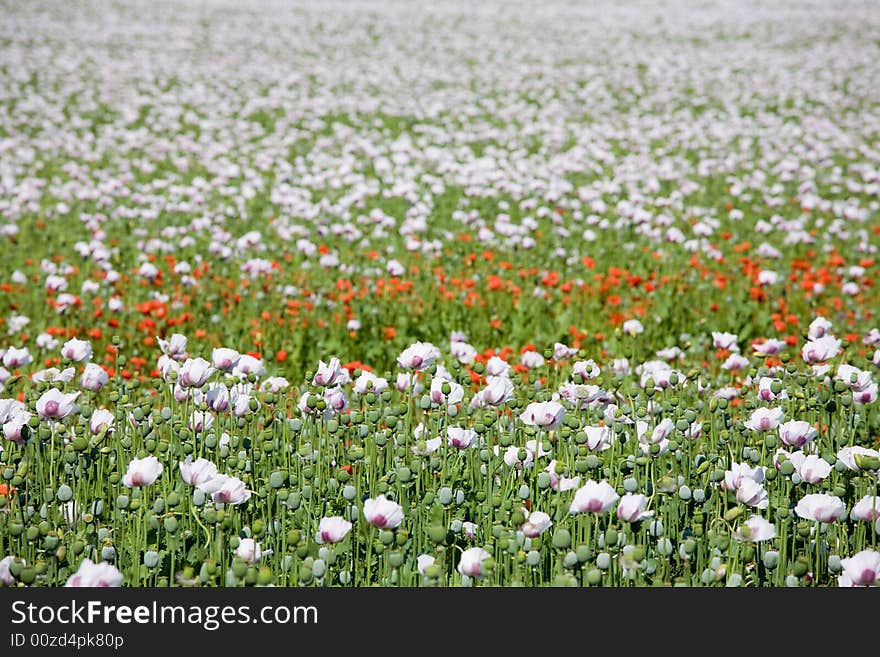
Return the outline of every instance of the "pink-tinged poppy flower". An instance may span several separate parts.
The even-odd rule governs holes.
[[[229,390],[224,384],[212,384],[205,393],[204,400],[209,409],[217,413],[223,413],[229,411],[231,406],[231,398]]]
[[[723,370],[737,371],[745,369],[749,366],[749,360],[742,355],[734,353],[729,356],[724,362],[721,367]]]
[[[749,519],[744,522],[737,532],[736,537],[741,540],[755,542],[761,542],[774,539],[777,535],[775,525],[762,517],[757,515],[752,515]]]
[[[612,361],[611,370],[614,374],[627,375],[630,373],[630,366],[629,362],[627,358],[616,358]]]
[[[436,559],[430,555],[423,554],[418,556],[417,561],[417,568],[419,572],[423,576],[427,574],[427,570],[435,563]]]
[[[806,455],[800,450],[789,455],[789,459],[801,480],[809,484],[814,484],[819,483],[829,476],[833,467],[827,461],[816,455]]]
[[[572,378],[577,381],[579,378],[582,383],[596,378],[601,374],[601,370],[597,364],[591,359],[589,360],[576,362],[573,366],[572,374]]]
[[[805,362],[809,364],[817,364],[835,357],[839,353],[841,346],[841,341],[831,335],[826,336],[812,340],[806,343],[802,349],[802,357]]]
[[[778,430],[780,439],[783,444],[796,447],[803,447],[814,439],[818,434],[817,429],[811,426],[809,422],[792,420],[779,425]]]
[[[241,538],[238,546],[235,551],[236,556],[243,561],[247,563],[255,563],[260,561],[262,556],[270,554],[272,551],[262,551],[260,544],[251,538]]]
[[[736,491],[736,498],[739,502],[755,508],[766,509],[769,504],[769,497],[763,485],[751,479],[743,479]]]
[[[157,337],[156,339],[163,354],[174,360],[183,360],[186,358],[187,340],[185,335],[174,333],[168,341]]]
[[[743,424],[752,431],[769,431],[777,428],[785,415],[781,408],[762,408],[754,409],[749,420]]]
[[[113,413],[107,409],[96,409],[92,414],[89,424],[91,433],[96,435],[103,431],[112,431],[115,421],[115,417]]]
[[[187,425],[189,429],[196,433],[199,433],[208,430],[213,424],[215,420],[215,416],[208,412],[198,411],[194,411],[191,415]]]
[[[476,446],[478,443],[478,435],[474,430],[458,427],[447,427],[447,441],[449,445],[457,449],[462,450]]]
[[[566,360],[573,358],[578,354],[578,349],[569,347],[562,343],[558,342],[554,344],[553,359],[557,361]]]
[[[458,571],[461,575],[473,578],[478,578],[484,576],[483,562],[491,557],[490,553],[482,548],[474,547],[466,550],[462,553],[457,568]]]
[[[264,392],[278,393],[289,387],[290,384],[285,377],[274,376],[273,377],[269,377],[262,382],[259,387],[259,391]]]
[[[673,433],[675,426],[671,419],[665,418],[654,428],[651,434],[650,441],[652,443],[659,443],[669,438],[669,436]]]
[[[34,372],[31,376],[31,380],[35,382],[51,383],[66,383],[71,381],[75,374],[75,368],[71,367],[65,369],[61,371],[54,367]]]
[[[683,432],[684,436],[691,441],[698,439],[701,435],[703,430],[703,426],[701,422],[695,421],[689,425],[688,429]]]
[[[530,350],[522,354],[521,359],[521,364],[529,369],[535,369],[541,367],[545,364],[545,360],[542,355],[535,351]]]
[[[514,397],[514,384],[505,376],[489,376],[487,379],[487,386],[474,396],[473,405],[480,407],[493,406],[498,406],[508,401]]]
[[[25,431],[24,427],[27,426],[32,415],[25,411],[19,411],[8,416],[3,422],[3,434],[6,439],[19,444],[24,444],[25,440]]]
[[[556,471],[557,462],[554,458],[545,469],[550,475],[550,486],[553,491],[561,491],[574,490],[578,488],[580,484],[580,476],[576,476],[572,478],[566,477]]]
[[[817,316],[810,324],[808,328],[808,337],[811,341],[825,337],[829,332],[832,327],[832,323],[822,316]]]
[[[330,359],[330,363],[324,363],[324,361],[319,361],[318,368],[312,379],[312,384],[328,387],[332,386],[336,384],[340,376],[342,368],[339,359],[334,357]]]
[[[876,587],[880,578],[880,551],[865,549],[848,558],[842,559],[841,563],[843,570],[838,580],[838,586],[843,587]]]
[[[871,493],[863,497],[852,509],[850,516],[853,520],[858,520],[868,522],[873,522],[880,519],[880,496],[875,496]]]
[[[677,346],[662,349],[655,352],[657,357],[667,361],[683,360],[685,355],[683,351]]]
[[[119,587],[122,585],[123,575],[116,567],[109,563],[105,562],[94,563],[90,559],[86,558],[81,562],[77,572],[72,575],[67,581],[64,587],[80,587],[85,588],[108,587]]]
[[[478,353],[474,347],[466,342],[460,342],[452,341],[450,344],[450,351],[453,357],[461,364],[469,364],[473,362]]]
[[[532,466],[534,461],[534,453],[527,449],[522,450],[525,455],[523,459],[520,459],[520,447],[511,444],[504,452],[503,460],[508,467],[512,467],[520,470],[528,468]],[[497,444],[494,448],[495,453],[498,454],[501,448]]]
[[[781,385],[781,381],[778,380],[771,377],[762,377],[759,381],[758,394],[758,398],[764,401],[772,401],[777,399],[777,394],[773,392],[773,384],[777,383]],[[786,390],[780,390],[778,398],[783,399],[788,397]]]
[[[402,372],[397,374],[395,381],[395,386],[398,391],[406,392],[412,389],[415,393],[415,388],[419,385],[415,376],[408,372]]]
[[[210,376],[216,371],[206,359],[199,358],[187,359],[180,368],[178,376],[178,384],[183,388],[200,388],[204,386]]]
[[[370,392],[379,393],[387,389],[389,385],[387,379],[379,377],[370,372],[363,371],[354,382],[353,388],[355,392],[362,395]]]
[[[265,366],[262,360],[248,354],[242,354],[239,359],[238,363],[233,370],[233,375],[242,378],[246,378],[252,375],[258,378],[263,376],[266,372]]]
[[[869,404],[875,402],[878,398],[878,383],[871,383],[870,385],[861,390],[857,390],[852,393],[854,402],[858,404]]]
[[[587,438],[587,448],[593,451],[604,451],[608,449],[612,446],[613,438],[613,434],[609,427],[605,426],[588,426],[584,428]]]
[[[509,377],[510,365],[504,360],[496,356],[492,356],[486,363],[486,369],[485,369],[487,377]]]
[[[459,403],[463,400],[464,394],[464,390],[461,385],[453,381],[448,381],[437,378],[433,378],[429,392],[432,403],[439,404],[454,405]],[[445,393],[442,391],[445,385],[449,391]]]
[[[606,391],[594,385],[577,384],[572,382],[564,382],[559,389],[559,396],[575,408],[581,410],[592,408],[601,403],[606,399]]]
[[[574,498],[570,505],[569,513],[573,514],[580,513],[604,513],[610,510],[620,497],[607,481],[600,481],[588,480],[584,485],[576,491]]]
[[[326,404],[326,412],[330,414],[336,414],[344,412],[348,407],[348,400],[342,388],[338,386],[331,388],[326,388],[324,391],[323,397]]]
[[[621,520],[628,523],[633,523],[653,516],[654,512],[650,510],[646,510],[649,500],[645,495],[640,494],[626,493],[620,499],[616,512],[617,517]]]
[[[552,521],[549,515],[540,511],[535,511],[527,514],[525,523],[520,528],[525,536],[531,538],[537,537],[553,525]]]
[[[92,346],[89,342],[73,338],[65,343],[62,347],[61,352],[62,357],[74,362],[80,362],[90,360],[93,356]]]
[[[205,483],[197,487],[202,490],[209,488],[215,488],[211,495],[212,499],[215,503],[219,503],[235,505],[243,504],[249,500],[251,496],[251,491],[247,490],[243,481],[235,477],[224,475],[218,475]],[[217,487],[215,482],[220,483],[219,487]]]
[[[562,421],[564,417],[565,411],[564,407],[557,402],[550,401],[548,402],[533,402],[528,405],[520,417],[524,424],[531,426],[535,426],[547,429],[555,429]]]
[[[635,319],[631,319],[624,321],[621,327],[622,332],[630,336],[634,336],[640,334],[644,332],[644,328],[642,324],[639,320]]]
[[[99,392],[109,380],[108,374],[99,365],[92,363],[88,363],[85,367],[80,381],[82,388],[91,392]]]
[[[712,332],[713,346],[716,349],[727,350],[733,352],[739,352],[738,341],[738,336],[728,332]]]
[[[763,466],[752,468],[747,463],[732,463],[730,469],[726,471],[724,479],[721,483],[721,487],[729,491],[734,491],[738,489],[744,480],[749,479],[757,483],[762,483],[765,479],[765,471]]]
[[[872,376],[870,372],[852,366],[847,364],[841,364],[837,369],[835,379],[841,381],[852,390],[859,391],[869,388],[873,383]]]
[[[239,363],[241,355],[238,351],[230,348],[221,347],[212,349],[212,365],[218,370],[225,372],[231,372]]]
[[[880,451],[867,448],[860,446],[849,446],[840,449],[837,454],[837,459],[843,462],[849,470],[860,472],[867,469],[869,470],[878,469],[874,465],[875,459],[880,461]],[[866,467],[870,465],[875,467]]]
[[[218,473],[216,465],[204,458],[199,458],[193,461],[192,456],[188,456],[185,461],[179,463],[179,468],[181,476],[184,482],[189,485],[199,487],[216,477]]]
[[[322,544],[334,544],[342,541],[352,528],[352,523],[339,516],[334,516],[330,517],[325,517],[320,520],[318,530],[315,538],[317,543]]]
[[[846,510],[846,506],[839,497],[832,495],[819,493],[821,494],[808,494],[798,502],[795,508],[795,511],[799,518],[827,523],[834,522],[845,514]]]
[[[149,485],[155,482],[161,474],[163,470],[163,466],[155,456],[150,456],[140,459],[135,458],[129,464],[126,473],[122,478],[122,483],[128,487],[141,487]]]
[[[250,413],[255,412],[251,410],[252,403],[255,404],[255,409],[258,410],[260,406],[259,402],[256,398],[246,394],[236,394],[232,402],[232,413],[235,417],[240,418],[244,417]]]
[[[773,356],[782,352],[787,346],[786,342],[778,339],[770,338],[759,344],[753,344],[753,350],[756,354],[764,356]]]
[[[39,415],[45,419],[61,419],[71,414],[76,407],[75,402],[81,393],[79,392],[65,394],[54,388],[45,392],[36,402],[36,409]]]
[[[430,343],[417,342],[407,348],[397,357],[397,363],[400,368],[413,370],[422,371],[430,367],[436,359],[440,357],[440,353],[436,346]]]
[[[2,362],[5,367],[11,369],[19,369],[31,363],[33,359],[27,348],[16,348],[10,347],[3,356]]]
[[[382,529],[392,529],[398,527],[403,520],[404,516],[403,510],[400,505],[393,501],[386,499],[384,495],[379,495],[378,497],[365,500],[363,510],[364,516],[368,523]]]
[[[9,555],[0,560],[0,583],[4,586],[13,586],[16,582],[16,578],[10,571],[9,567],[15,560],[15,556]],[[24,559],[21,560],[22,565],[27,565]]]

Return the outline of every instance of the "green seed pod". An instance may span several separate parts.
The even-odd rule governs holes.
[[[557,549],[568,549],[571,545],[571,536],[570,531],[564,528],[559,528],[553,535],[553,546]]]
[[[585,563],[591,560],[593,555],[593,550],[589,546],[584,544],[581,544],[576,547],[575,552],[577,559],[579,563]]]
[[[432,525],[428,527],[427,532],[430,540],[436,544],[440,544],[446,541],[447,537],[447,530],[445,527],[438,525]]]
[[[23,567],[18,577],[23,584],[28,585],[32,584],[36,579],[36,572],[34,568],[28,567]]]
[[[65,503],[71,500],[73,496],[73,492],[70,486],[66,484],[62,484],[58,489],[56,496],[59,502]]]
[[[777,567],[779,559],[779,552],[770,550],[764,553],[763,557],[762,559],[765,567],[769,570],[773,570]]]
[[[232,562],[231,569],[235,577],[239,579],[243,578],[246,574],[248,569],[247,563],[236,557]]]
[[[159,558],[159,553],[154,550],[149,550],[144,553],[143,561],[145,566],[150,569],[158,567],[160,556]]]
[[[177,518],[173,516],[169,516],[164,519],[163,524],[164,528],[168,533],[173,534],[177,532],[179,526]]]

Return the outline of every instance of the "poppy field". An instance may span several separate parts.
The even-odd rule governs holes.
[[[880,575],[880,289],[880,11],[869,3],[496,3],[217,2],[22,3],[3,7],[0,34],[0,585],[38,587],[696,586],[791,587],[877,586]]]

